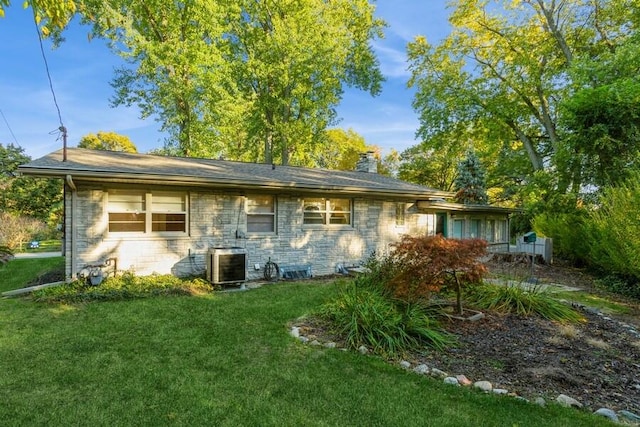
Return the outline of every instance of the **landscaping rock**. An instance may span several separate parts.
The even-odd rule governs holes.
[[[311,341],[310,345],[315,346],[319,346],[322,344],[319,341],[314,339],[315,340]]]
[[[546,402],[544,398],[540,397],[538,397],[534,399],[534,403],[539,406],[544,407],[546,406]]]
[[[431,375],[434,377],[443,379],[449,376],[447,373],[439,369],[435,368],[434,368],[432,369],[431,370]]]
[[[499,388],[495,388],[491,390],[494,394],[503,395],[504,395],[508,394],[508,390]]]
[[[337,344],[335,342],[331,341],[326,343],[325,342],[324,347],[329,348],[336,348]]]
[[[443,379],[445,384],[460,386],[460,384],[457,379],[458,378],[452,377],[447,377]]]
[[[416,373],[424,375],[428,374],[430,370],[428,366],[425,364],[421,364],[419,365],[418,365],[412,370]]]
[[[464,375],[457,375],[456,378],[459,384],[463,386],[469,386],[473,383]]]
[[[476,381],[473,385],[474,387],[479,389],[484,392],[491,392],[493,388],[491,382],[487,381]]]
[[[363,345],[359,347],[358,350],[361,354],[365,355],[369,353],[369,349],[365,346]]]
[[[596,414],[607,418],[615,422],[618,422],[618,417],[615,411],[612,410],[607,408],[601,408],[593,412]]]
[[[306,344],[309,340],[310,339],[305,336],[299,336],[298,339],[304,344]]]
[[[636,414],[626,410],[622,410],[618,412],[618,415],[628,421],[636,424],[640,424],[640,416]]]
[[[299,338],[300,336],[300,328],[295,326],[291,328],[290,335],[295,338]]]
[[[485,314],[481,312],[468,317],[467,321],[476,322],[482,319],[484,319],[485,315]]]
[[[402,368],[407,369],[409,369],[411,367],[411,363],[407,361],[404,360],[399,363],[399,364]]]
[[[573,398],[569,396],[562,394],[561,394],[556,398],[556,402],[563,406],[568,407],[575,407],[580,408],[583,406],[580,402]]]

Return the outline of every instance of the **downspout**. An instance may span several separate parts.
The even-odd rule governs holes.
[[[75,217],[77,210],[77,189],[71,175],[66,175],[66,182],[71,190],[71,205],[70,226],[71,230],[69,246],[68,250],[71,258],[71,279],[75,281],[77,278],[77,259],[76,254],[77,230]]]

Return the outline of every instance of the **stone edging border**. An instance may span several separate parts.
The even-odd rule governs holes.
[[[490,381],[482,380],[473,382],[464,375],[460,374],[453,376],[437,368],[431,368],[424,364],[414,366],[409,362],[404,360],[399,362],[399,366],[406,370],[410,370],[419,375],[426,375],[443,380],[444,383],[454,386],[471,386],[480,391],[486,393],[492,393],[498,395],[504,395],[528,402],[529,400],[505,389],[499,388],[494,388]],[[631,412],[626,410],[615,411],[611,409],[602,407],[596,410],[594,414],[600,416],[605,417],[614,422],[622,424],[640,425],[640,415]],[[331,341],[322,343],[316,339],[312,340],[300,333],[301,327],[293,325],[290,330],[290,335],[303,344],[313,346],[348,351],[343,347],[339,347],[335,342]],[[560,405],[566,407],[582,408],[584,406],[578,400],[563,394],[556,396],[555,402]],[[533,403],[544,407],[547,403],[544,398],[538,397],[534,399]],[[365,345],[358,347],[358,352],[363,355],[368,355],[370,351]],[[635,329],[625,324],[629,328],[632,335],[640,336]],[[608,317],[604,317],[605,320],[616,321]],[[602,316],[599,312],[595,314]]]

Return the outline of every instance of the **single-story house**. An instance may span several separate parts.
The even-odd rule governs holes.
[[[195,275],[224,267],[214,255],[239,254],[230,263],[243,270],[239,278],[252,279],[262,278],[266,262],[276,262],[284,272],[302,267],[314,275],[327,275],[361,263],[373,253],[384,254],[403,235],[432,235],[439,233],[452,238],[483,237],[492,245],[509,245],[509,209],[491,206],[470,206],[448,202],[454,194],[379,175],[373,153],[363,154],[354,172],[207,159],[175,157],[69,148],[57,151],[19,167],[23,175],[64,179],[64,253],[66,260],[66,277],[73,280],[88,265],[102,264],[108,259],[116,262],[119,270],[133,270],[136,274],[171,273],[180,276]],[[224,281],[235,273],[221,271],[222,277],[206,276],[215,281]]]

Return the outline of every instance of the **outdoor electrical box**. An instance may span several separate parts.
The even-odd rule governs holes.
[[[534,232],[529,232],[524,234],[523,239],[524,243],[535,243],[537,239],[536,233]]]

